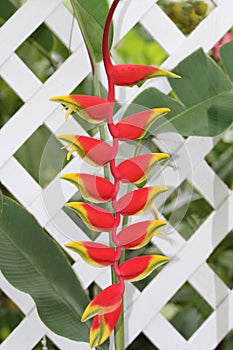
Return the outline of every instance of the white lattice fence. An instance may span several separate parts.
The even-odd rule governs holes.
[[[162,252],[174,258],[142,292],[129,283],[126,292],[126,345],[130,344],[142,331],[157,348],[166,350],[173,349],[213,350],[233,327],[233,293],[218,277],[206,263],[206,259],[216,247],[233,228],[233,197],[231,192],[207,164],[204,158],[214,146],[216,140],[209,138],[190,137],[186,140],[175,134],[164,142],[164,135],[158,135],[156,142],[160,149],[170,153],[176,161],[176,167],[165,167],[162,175],[156,178],[155,182],[169,187],[171,192],[187,179],[215,209],[189,240],[185,241],[175,229],[170,226],[166,229],[170,234],[165,238],[153,238]],[[13,156],[25,141],[43,124],[54,134],[66,132],[84,132],[72,118],[64,124],[64,113],[47,99],[51,96],[60,95],[71,92],[91,71],[86,50],[78,26],[74,27],[71,44],[72,54],[43,85],[40,81],[14,52],[43,21],[66,46],[70,47],[70,36],[72,24],[72,16],[60,0],[29,0],[0,28],[0,75],[25,103],[0,130],[0,179],[3,185],[34,215],[39,222],[62,246],[72,238],[76,240],[87,240],[86,236],[62,210],[63,205],[75,192],[68,184],[61,184],[59,177],[54,178],[46,188],[42,189]],[[216,7],[187,38],[183,35],[157,4],[155,0],[123,0],[120,5],[115,17],[115,30],[114,45],[139,21],[170,56],[163,65],[170,70],[182,59],[199,47],[207,51],[233,26],[233,0],[215,1]],[[88,344],[74,342],[55,335],[44,326],[37,315],[34,303],[29,296],[16,290],[0,274],[0,287],[25,314],[25,318],[0,346],[1,350],[21,350],[32,349],[45,334],[61,349],[66,350],[78,349],[82,350],[89,349]],[[160,314],[160,310],[187,280],[211,306],[214,311],[188,341]],[[95,281],[103,288],[110,284],[110,275],[105,271],[92,268],[72,254],[75,260],[74,269],[85,288]],[[130,101],[147,86],[154,86],[167,93],[170,88],[166,81],[150,80],[141,87],[118,89],[117,96],[121,103]],[[77,156],[69,164],[63,172],[77,171],[83,165]],[[103,84],[107,85],[101,63],[99,67]]]

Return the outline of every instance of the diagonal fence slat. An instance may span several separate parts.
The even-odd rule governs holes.
[[[28,37],[44,20],[47,16],[51,14],[62,0],[50,0],[49,2],[45,0],[28,0],[0,29],[0,46],[5,48],[1,50],[0,59],[0,67]]]

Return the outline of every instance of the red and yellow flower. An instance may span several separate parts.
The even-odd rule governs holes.
[[[97,124],[107,119],[109,112],[111,109],[111,104],[106,100],[100,97],[95,96],[81,95],[73,94],[75,95],[57,96],[50,98],[50,101],[58,102],[58,103],[62,104],[67,111],[65,118],[67,120],[70,114],[74,112],[78,113],[80,117],[91,123]]]
[[[79,254],[85,261],[91,265],[98,267],[103,267],[111,265],[114,263],[116,254],[115,250],[103,244],[102,244],[95,242],[77,241],[75,242],[71,242],[65,245],[68,249],[69,248]]]
[[[113,183],[101,177],[82,173],[63,174],[62,178],[71,182],[77,187],[84,199],[94,203],[102,203],[110,201],[114,210],[114,215],[109,211],[95,205],[82,202],[71,202],[66,205],[77,213],[86,225],[92,230],[100,232],[106,232],[111,231],[111,239],[114,244],[114,248],[95,242],[80,241],[68,243],[66,247],[78,253],[87,263],[99,267],[103,267],[111,265],[116,276],[117,283],[110,286],[99,293],[89,304],[84,311],[81,321],[85,321],[93,317],[90,333],[90,347],[96,347],[106,340],[116,325],[122,310],[122,301],[125,285],[125,280],[132,281],[137,281],[149,275],[154,269],[168,261],[168,257],[160,255],[148,255],[132,258],[120,264],[121,248],[128,249],[137,249],[145,246],[165,223],[161,220],[149,220],[133,224],[123,229],[117,234],[119,225],[121,221],[121,216],[136,215],[146,210],[160,193],[167,191],[166,187],[158,186],[143,187],[148,175],[154,166],[160,161],[169,158],[166,153],[157,153],[141,155],[126,160],[117,165],[115,160],[119,146],[119,141],[137,140],[146,137],[152,124],[162,115],[169,112],[168,108],[150,109],[128,116],[114,125],[113,118],[113,104],[115,92],[115,86],[132,86],[151,78],[162,76],[179,79],[178,75],[160,68],[143,65],[129,64],[112,65],[109,49],[109,31],[114,12],[120,0],[113,0],[106,21],[103,36],[103,59],[109,87],[107,100],[94,96],[77,95],[55,96],[51,100],[62,104],[67,111],[66,120],[73,111],[86,121],[96,124],[107,121],[108,130],[113,139],[112,146],[101,140],[86,136],[76,135],[60,135],[60,139],[68,143],[69,152],[66,159],[70,159],[73,152],[77,152],[88,163],[95,166],[104,166],[110,163],[110,169],[112,173]],[[119,194],[120,182],[130,182],[141,188],[128,193],[117,199]]]
[[[68,142],[67,148],[71,148],[67,156],[67,160],[69,160],[73,152],[77,152],[80,156],[82,158],[88,163],[94,166],[102,166],[108,163],[112,159],[113,153],[112,147],[107,143],[101,140],[86,136],[74,135],[68,135],[60,135],[58,138],[64,141]]]
[[[155,120],[157,120],[160,116],[165,114],[169,112],[171,110],[168,108],[157,108],[155,109],[151,109],[140,112],[137,113],[127,117],[122,120],[116,124],[116,130],[117,130],[116,134],[118,139],[123,141],[126,140],[134,140],[139,139],[144,137],[149,128]]]
[[[152,153],[150,154],[140,155],[126,160],[121,163],[118,165],[118,169],[120,176],[121,181],[124,182],[129,182],[133,183],[138,186],[141,186],[146,180],[148,175],[156,164],[160,161],[164,160],[170,157],[168,156],[170,155],[163,153]]]
[[[105,342],[106,339],[108,338],[115,327],[119,318],[122,308],[122,304],[120,304],[120,305],[117,309],[112,312],[100,315],[95,316],[93,320],[90,332],[90,344],[91,348],[96,347],[100,345]]]
[[[166,224],[166,222],[161,220],[147,220],[130,225],[120,231],[118,235],[119,244],[121,248],[128,249],[138,249],[146,245],[153,237],[155,235],[161,233],[157,230]]]
[[[69,181],[77,187],[81,194],[83,198],[87,200],[95,203],[108,202],[112,198],[114,191],[114,185],[109,181],[101,177],[88,174],[80,173],[73,173],[69,174],[61,175],[61,178]]]
[[[147,255],[145,256],[141,256],[133,258],[122,263],[119,267],[121,275],[124,279],[132,282],[133,281],[138,281],[146,277],[155,269],[170,260],[169,259],[169,258],[165,256],[159,255]]]
[[[120,64],[118,65],[112,66],[109,72],[109,75],[114,85],[123,86],[132,86],[138,83],[152,78],[164,76],[172,78],[180,78],[179,76],[173,73],[157,67],[143,65],[133,64]]]
[[[122,302],[122,298],[124,291],[124,287],[120,284],[113,284],[108,287],[99,293],[89,304],[86,308],[82,316],[81,321],[83,322],[97,315],[101,315],[109,313],[114,311],[119,308]]]
[[[82,220],[87,226],[89,228],[92,230],[99,232],[107,232],[112,230],[115,224],[115,218],[111,213],[106,210],[94,205],[85,203],[83,202],[70,202],[66,204],[66,206],[72,209],[75,213],[79,215]]]
[[[117,203],[117,209],[120,214],[124,216],[135,215],[137,215],[144,211],[152,204],[154,200],[159,194],[164,192],[167,191],[167,188],[162,186],[152,186],[150,187],[141,188],[139,189],[128,193],[119,199]]]

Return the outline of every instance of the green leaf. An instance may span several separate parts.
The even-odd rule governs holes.
[[[233,41],[231,41],[220,47],[220,56],[224,66],[232,82],[233,82],[233,67],[232,63],[233,51]]]
[[[12,285],[21,290],[31,295],[35,301],[38,309],[39,314],[42,320],[51,330],[60,335],[78,341],[84,341],[88,342],[89,336],[89,324],[80,322],[81,315],[89,300],[82,288],[76,276],[61,250],[57,245],[41,228],[32,216],[24,209],[11,199],[4,197],[3,208],[0,218],[0,268],[2,272]]]
[[[97,1],[89,0],[71,0],[71,3],[75,11],[75,15],[79,24],[91,59],[97,62],[101,61],[102,57],[102,41],[103,29],[105,24],[105,20],[109,9],[108,2],[107,0],[101,0]]]
[[[145,90],[132,102],[135,104],[140,104],[149,108],[162,107],[167,107],[172,110],[164,117],[155,122],[150,131],[152,133],[171,130],[170,125],[180,133],[186,136],[214,136],[218,135],[231,125],[233,118],[233,86],[230,80],[216,63],[205,54],[201,48],[186,58],[174,69],[177,74],[181,75],[181,79],[168,79],[179,101],[172,98],[160,92],[159,90],[152,88]]]
[[[0,191],[0,216],[1,218],[3,207],[3,196],[1,190]]]
[[[36,43],[40,47],[44,50],[47,54],[51,52],[53,48],[54,42],[53,36],[51,32],[47,27],[45,24],[42,24],[36,31],[32,33],[31,37]]]
[[[0,25],[2,25],[9,17],[13,15],[13,14],[16,10],[16,7],[7,0],[1,0],[1,4],[0,19]]]
[[[186,107],[191,107],[212,98],[216,98],[216,96],[232,89],[232,85],[219,66],[210,58],[206,55],[202,49],[200,49],[195,52],[183,60],[174,70],[181,76],[181,79],[168,79],[173,89],[180,100]]]
[[[24,144],[18,150],[15,154],[15,158],[19,161],[32,177],[43,187],[53,179],[59,172],[62,168],[65,161],[66,164],[66,152],[64,149],[60,149],[60,144],[58,141],[49,131],[43,124],[42,126],[38,128]]]

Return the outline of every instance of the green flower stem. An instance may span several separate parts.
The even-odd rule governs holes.
[[[110,27],[113,15],[116,8],[120,0],[114,0],[111,6],[108,14],[106,20],[103,35],[102,49],[103,55],[104,64],[108,80],[108,101],[114,103],[115,99],[115,88],[114,84],[111,79],[109,73],[112,67],[112,64],[110,56],[109,43],[109,35]],[[119,262],[115,261],[114,265],[112,268],[112,282],[113,284],[117,283],[124,284],[122,277],[118,274],[119,270],[118,266],[124,259],[124,255],[117,242],[117,227],[115,227],[111,234],[110,243],[115,247],[117,256],[119,256]],[[124,337],[124,307],[123,305],[121,314],[117,324],[114,330],[114,336],[115,350],[125,350]],[[110,164],[111,171],[114,178],[114,182],[116,190],[112,201],[113,209],[116,209],[115,206],[117,199],[116,199],[119,188],[119,182],[115,160],[112,160]],[[118,141],[114,133],[114,129],[113,116],[110,112],[108,119],[108,126],[109,130],[112,135],[113,139],[113,149],[117,154],[118,148]],[[116,219],[120,220],[120,214],[116,211]]]
[[[118,350],[123,350],[125,349],[124,334],[124,301],[122,297],[122,310],[118,321],[116,327],[115,325],[114,333],[115,349]]]
[[[101,140],[106,141],[106,135],[105,130],[103,125],[100,125],[99,127],[99,131]],[[104,167],[104,177],[108,180],[110,180],[110,174],[109,167],[110,166],[106,165]]]
[[[125,349],[124,338],[124,297],[122,297],[122,310],[118,321],[114,331],[115,349]],[[122,249],[120,258],[119,263],[121,263],[125,261],[125,251],[126,250]]]

